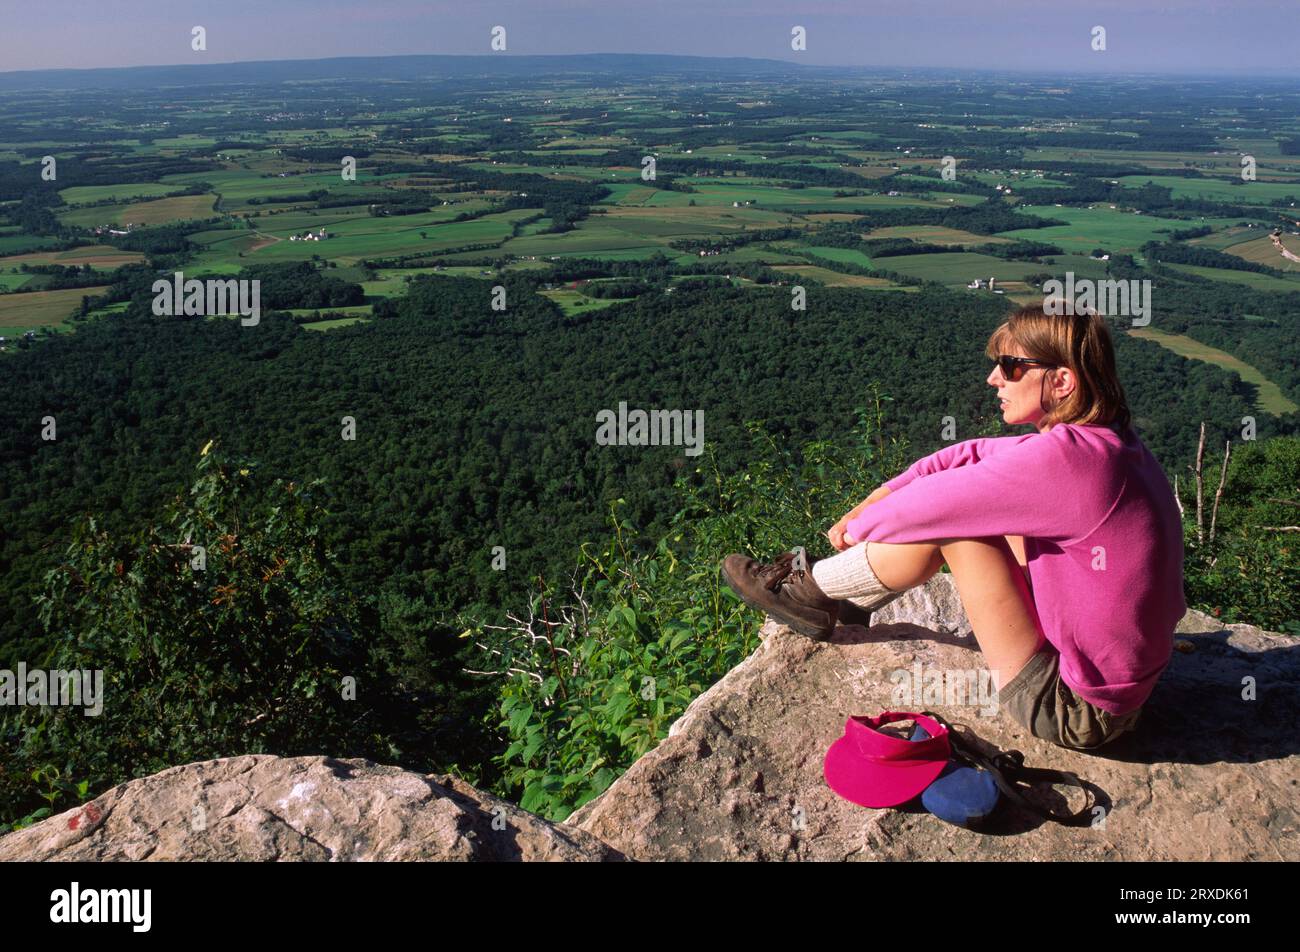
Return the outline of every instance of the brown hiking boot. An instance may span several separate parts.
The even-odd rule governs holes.
[[[800,546],[766,564],[740,554],[730,554],[722,563],[722,574],[729,587],[750,606],[766,613],[800,633],[816,640],[824,640],[830,637],[838,619],[840,601],[829,597],[818,587],[813,578],[809,561]]]

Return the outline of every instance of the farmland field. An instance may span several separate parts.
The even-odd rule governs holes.
[[[1161,240],[1168,232],[1189,227],[1186,221],[1105,208],[1082,208],[1034,206],[1022,209],[1028,214],[1067,221],[1068,225],[1006,231],[1001,233],[1002,237],[1049,242],[1060,246],[1066,250],[1086,253],[1099,246],[1108,250],[1136,254],[1144,243],[1153,240]],[[1228,219],[1198,219],[1189,224],[1226,227],[1235,223]]]
[[[143,263],[146,257],[139,252],[122,250],[108,245],[88,245],[62,251],[36,252],[0,258],[0,268],[15,268],[24,264],[31,265],[43,265],[80,266],[88,264],[96,268],[113,269],[126,264]]]
[[[362,317],[349,317],[347,318],[331,319],[308,323],[302,325],[306,330],[319,331],[324,331],[336,328],[366,323],[366,318]]]
[[[1172,189],[1173,198],[1201,198],[1235,204],[1268,203],[1275,199],[1291,198],[1300,201],[1300,182],[1288,183],[1259,181],[1245,182],[1238,177],[1222,179],[1172,177],[1168,176],[1124,176],[1117,181],[1128,187],[1139,187],[1149,182]]]
[[[1227,250],[1236,245],[1255,241],[1260,235],[1259,227],[1239,226],[1234,226],[1215,231],[1211,234],[1191,239],[1187,243],[1194,246],[1205,247],[1217,250]]]
[[[0,327],[7,331],[22,331],[61,324],[79,309],[83,296],[94,296],[104,292],[107,287],[91,287],[82,289],[57,290],[0,295]]]
[[[1151,340],[1184,357],[1207,362],[1230,370],[1237,374],[1245,381],[1259,387],[1259,409],[1270,413],[1290,413],[1300,410],[1300,405],[1286,397],[1277,386],[1256,369],[1231,355],[1201,342],[1188,337],[1146,327],[1129,329],[1127,333],[1135,337]]]
[[[991,276],[1001,280],[1017,280],[1037,271],[1043,271],[1042,266],[1027,262],[1009,261],[983,254],[966,252],[942,253],[892,256],[876,260],[877,267],[915,277],[953,285],[964,285],[977,278],[987,279]]]
[[[623,299],[609,298],[597,299],[584,296],[578,290],[562,289],[541,291],[542,296],[557,304],[566,315],[590,311],[597,311],[621,303]]]
[[[154,225],[189,219],[200,219],[212,216],[215,196],[209,194],[179,196],[135,203],[79,208],[63,213],[60,217],[66,225],[87,228],[99,225],[124,225],[128,223],[136,225]]]
[[[1165,266],[1179,272],[1216,281],[1224,281],[1264,291],[1300,291],[1300,272],[1293,277],[1279,278],[1270,275],[1253,272],[1182,264],[1166,264]]]
[[[1284,272],[1300,272],[1300,262],[1288,259],[1279,252],[1269,237],[1265,236],[1244,241],[1237,242],[1224,249],[1228,253],[1254,263],[1263,264]],[[1281,244],[1294,255],[1300,258],[1300,239],[1292,235],[1284,235],[1280,237]]]
[[[897,285],[888,279],[841,273],[812,265],[774,265],[772,269],[787,275],[812,278],[830,287],[847,287],[913,291],[917,289]]]
[[[15,255],[29,253],[35,250],[48,247],[57,244],[54,238],[27,235],[9,234],[0,236],[0,255]]]
[[[822,247],[815,245],[807,245],[806,250],[810,253],[835,262],[846,263],[868,268],[872,267],[871,259],[865,254],[859,250],[834,247]]]
[[[889,238],[906,238],[919,242],[926,243],[960,245],[973,245],[1004,242],[1010,240],[999,236],[981,235],[942,226],[904,225],[876,229],[866,234],[868,239]]]
[[[82,205],[107,200],[114,200],[152,198],[158,198],[179,190],[180,186],[171,186],[158,183],[134,183],[119,185],[71,187],[60,191],[60,195],[65,203],[71,206]]]

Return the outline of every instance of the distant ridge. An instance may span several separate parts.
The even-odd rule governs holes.
[[[739,57],[701,57],[666,54],[623,54],[601,53],[550,55],[490,53],[477,55],[404,55],[149,66],[59,69],[0,72],[0,90],[100,88],[119,89],[316,80],[366,79],[411,81],[465,78],[476,76],[501,78],[568,73],[619,73],[696,72],[761,78],[819,71],[826,75],[860,73],[868,68],[803,65],[780,60]]]

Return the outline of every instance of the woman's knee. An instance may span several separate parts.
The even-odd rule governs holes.
[[[1005,535],[973,538],[943,540],[936,544],[951,569],[953,561],[961,561],[972,558],[989,560],[996,556],[1004,560],[1008,559],[1015,562],[1015,554]]]

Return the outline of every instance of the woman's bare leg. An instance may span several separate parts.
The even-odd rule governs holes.
[[[894,544],[868,541],[865,547],[868,564],[880,582],[886,587],[895,591],[900,591],[922,584],[939,571],[944,563],[943,554],[935,543]]]
[[[1025,572],[1010,541],[1004,536],[979,539],[945,540],[935,543],[898,544],[867,542],[867,561],[882,584],[895,591],[925,583],[946,561],[952,573],[969,620],[998,690],[1015,676],[1043,643]]]

